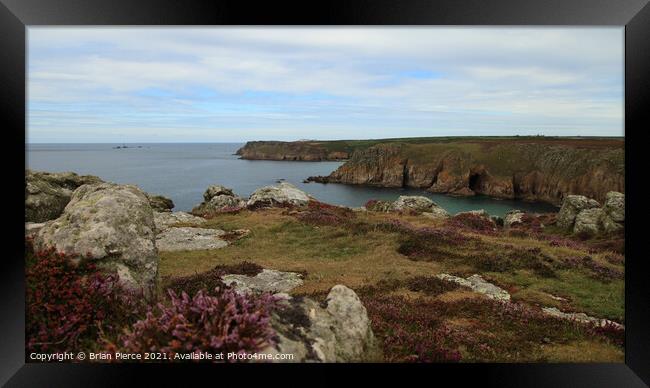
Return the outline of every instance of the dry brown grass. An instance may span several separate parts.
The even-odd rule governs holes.
[[[228,247],[219,250],[182,252],[161,252],[160,276],[163,281],[170,277],[185,276],[206,271],[220,264],[236,264],[243,261],[254,262],[266,268],[287,271],[307,272],[305,283],[293,291],[297,293],[306,293],[326,291],[336,284],[345,284],[352,288],[375,283],[383,279],[403,279],[416,275],[432,275],[440,272],[440,266],[436,263],[410,261],[396,251],[397,244],[396,237],[392,234],[384,232],[370,232],[361,236],[354,236],[335,227],[325,226],[318,227],[301,224],[293,217],[283,214],[282,210],[275,209],[261,212],[247,212],[237,215],[224,215],[216,217],[202,226],[229,230],[242,228],[252,230],[250,235]]]

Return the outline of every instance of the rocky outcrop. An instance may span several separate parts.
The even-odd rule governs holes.
[[[391,205],[390,210],[395,211],[411,211],[419,213],[423,213],[425,212],[437,217],[443,218],[450,215],[448,213],[434,202],[428,198],[423,196],[399,196]]]
[[[624,151],[622,142],[590,140],[522,141],[510,139],[500,141],[472,140],[443,141],[418,144],[394,142],[388,142],[355,151],[350,159],[327,177],[311,177],[309,181],[393,187],[423,188],[432,192],[459,195],[472,195],[479,194],[500,198],[532,200],[560,204],[566,195],[579,194],[602,201],[608,191],[624,192]]]
[[[25,218],[26,222],[42,222],[55,219],[60,216],[72,197],[73,192],[79,187],[85,184],[90,184],[103,183],[104,181],[98,177],[91,175],[79,175],[73,172],[53,173],[26,170],[25,207]],[[152,208],[156,211],[171,211],[175,205],[172,200],[161,195],[156,195],[145,193],[145,195],[148,199]]]
[[[521,225],[523,222],[523,218],[525,214],[523,211],[519,210],[512,210],[507,212],[503,220],[503,225],[505,228],[509,228],[516,225]]]
[[[276,332],[277,344],[262,351],[267,354],[292,353],[295,357],[291,362],[346,362],[377,361],[381,356],[381,352],[372,331],[366,309],[354,291],[342,285],[336,285],[330,291],[324,303],[318,303],[309,298],[299,297],[288,298],[281,302],[281,307],[273,313],[271,324]]]
[[[247,208],[258,208],[284,206],[306,206],[312,198],[305,192],[286,182],[282,182],[275,186],[266,186],[258,189],[252,193],[246,204]]]
[[[217,213],[229,209],[243,208],[246,204],[246,200],[234,194],[232,189],[219,185],[213,185],[208,187],[203,196],[204,200],[202,203],[192,209],[193,214],[202,216]]]
[[[299,285],[303,284],[302,276],[294,272],[286,272],[267,269],[263,269],[261,272],[254,276],[250,276],[239,274],[230,274],[222,276],[222,281],[236,290],[244,293],[255,292],[259,293],[264,292],[268,292],[274,294],[283,293],[287,293]]]
[[[82,185],[103,182],[99,177],[88,175],[80,175],[70,172],[57,173],[39,172],[26,170],[25,175],[25,221],[38,223],[54,219],[60,216],[71,198],[73,191]]]
[[[545,307],[541,310],[546,314],[557,318],[569,320],[576,321],[580,323],[592,325],[600,327],[609,326],[619,329],[625,329],[625,326],[619,323],[606,319],[593,317],[588,315],[584,313],[569,313],[563,312],[558,309],[554,307]]]
[[[161,212],[171,212],[175,205],[172,200],[168,198],[161,195],[151,195],[145,193],[149,200],[151,206],[154,211]]]
[[[616,233],[624,228],[625,214],[625,198],[624,194],[616,192],[607,193],[605,202],[603,208],[602,226],[605,233]]]
[[[619,232],[624,229],[625,211],[625,201],[624,194],[617,192],[610,192],[606,194],[605,204],[601,208],[598,202],[583,196],[570,195],[564,201],[558,215],[556,224],[561,228],[572,231],[574,233],[584,235],[595,235],[601,233],[610,234]]]
[[[436,275],[439,279],[452,282],[471,289],[475,292],[485,295],[491,299],[504,302],[509,302],[511,297],[508,292],[493,284],[488,282],[479,275],[475,274],[465,279],[445,273]]]
[[[156,240],[157,247],[161,251],[187,251],[200,250],[219,249],[227,246],[228,242],[222,238],[227,232],[217,229],[212,229],[193,227],[169,227],[157,235]]]
[[[323,146],[322,142],[302,141],[292,142],[270,141],[255,141],[248,142],[235,153],[243,159],[261,160],[309,161],[342,160],[349,158],[349,152],[345,150],[333,150]]]
[[[601,229],[601,222],[603,214],[602,209],[598,208],[592,208],[583,210],[576,216],[575,221],[573,228],[573,232],[577,234],[581,234],[594,235],[598,233]]]
[[[564,200],[557,217],[557,225],[562,228],[567,229],[572,229],[575,223],[576,217],[581,211],[594,208],[598,208],[601,205],[596,201],[580,195],[569,195]]]
[[[121,282],[131,288],[142,290],[149,295],[153,294],[159,261],[155,241],[155,228],[153,212],[145,193],[135,186],[109,183],[84,184],[76,190],[60,217],[45,224],[34,236],[34,246],[38,250],[54,247],[57,251],[76,256],[73,260],[78,261],[82,257],[94,261],[100,269],[118,273]]]
[[[206,222],[205,218],[195,216],[185,212],[164,212],[154,211],[154,220],[157,233],[161,232],[174,225],[179,224],[190,224],[198,226]]]

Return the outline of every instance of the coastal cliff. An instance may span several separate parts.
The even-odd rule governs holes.
[[[411,144],[395,143],[380,144],[354,153],[350,160],[326,177],[311,177],[312,181],[370,185],[385,187],[408,187],[425,189],[432,192],[459,195],[471,195],[480,194],[500,198],[523,199],[559,204],[567,194],[581,194],[602,202],[609,191],[624,192],[624,154],[623,143],[590,141],[557,142],[491,141],[461,141],[446,143]]]
[[[622,138],[534,137],[454,137],[324,141],[273,142],[269,141],[249,142],[236,152],[244,159],[321,161],[326,160],[347,160],[344,164],[327,176],[308,177],[308,181],[323,183],[336,183],[392,187],[404,187],[424,189],[432,192],[468,196],[479,194],[498,198],[521,199],[546,202],[559,205],[566,196],[572,194],[583,195],[602,202],[610,191],[625,192],[624,143]]]

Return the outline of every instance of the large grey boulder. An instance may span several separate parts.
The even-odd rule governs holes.
[[[594,235],[599,233],[601,229],[601,222],[604,214],[602,208],[592,208],[583,210],[576,216],[574,225],[573,230],[574,233],[579,234]]]
[[[192,227],[170,227],[157,234],[156,241],[157,246],[160,251],[183,251],[202,250],[219,249],[227,246],[228,242],[220,237],[226,234],[224,230]]]
[[[229,208],[240,208],[246,206],[246,200],[235,195],[231,189],[220,185],[210,185],[203,194],[204,201],[192,209],[192,213],[196,215],[206,215],[216,213]]]
[[[601,225],[604,233],[608,234],[612,234],[617,233],[623,230],[624,228],[624,223],[615,221],[606,214],[603,212],[602,220],[602,225]]]
[[[158,270],[159,260],[155,243],[155,228],[153,212],[145,193],[135,186],[109,183],[85,184],[76,190],[59,218],[46,223],[34,236],[34,245],[37,250],[53,247],[59,252],[76,256],[73,260],[77,262],[83,258],[95,261],[98,268],[113,272],[117,271],[121,282],[128,287],[144,291],[147,296],[153,293]]]
[[[600,204],[594,200],[581,195],[568,195],[564,199],[557,217],[557,226],[564,229],[572,229],[574,225],[577,215],[584,210],[600,207]]]
[[[266,186],[258,189],[252,193],[246,205],[250,208],[271,207],[275,207],[284,205],[301,206],[307,205],[311,198],[307,193],[286,182],[282,182],[275,186]]]
[[[382,356],[371,328],[366,309],[354,291],[342,285],[336,285],[330,291],[325,301],[320,304],[309,298],[300,297],[290,298],[283,301],[283,305],[273,313],[271,324],[275,330],[278,340],[277,344],[261,351],[268,354],[290,353],[295,355],[294,360],[281,360],[285,362],[347,362],[376,361]]]
[[[618,192],[607,192],[606,199],[603,208],[603,213],[602,226],[605,233],[615,233],[623,230],[625,218],[625,195]]]
[[[615,222],[623,223],[625,219],[625,195],[619,192],[608,192],[606,195],[606,199],[603,208],[604,213]]]
[[[443,217],[448,213],[429,198],[422,196],[399,196],[391,205],[391,211],[412,211],[420,213],[425,212],[434,214]]]
[[[86,175],[78,175],[72,172],[53,173],[25,170],[25,221],[38,223],[54,219],[59,217],[70,200],[72,196],[73,191],[85,184],[99,183],[103,181],[96,176]]]

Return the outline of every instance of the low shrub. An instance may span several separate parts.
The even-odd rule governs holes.
[[[322,225],[341,226],[348,222],[355,217],[354,212],[348,208],[335,206],[315,201],[309,201],[306,211],[301,212],[297,214],[297,218],[301,221],[311,225]]]
[[[496,234],[496,224],[491,219],[476,214],[468,213],[461,213],[449,218],[446,222],[447,225],[454,228],[463,229],[468,229],[474,232],[485,234]]]
[[[99,272],[89,260],[80,260],[77,265],[72,264],[71,258],[52,249],[48,249],[36,253],[29,257],[26,272],[26,346],[29,351],[42,351],[53,352],[74,351],[80,348],[93,348],[102,337],[116,334],[125,326],[129,325],[144,309],[143,298],[138,294],[124,289],[120,284],[117,274],[107,274]]]
[[[229,288],[218,288],[210,295],[201,289],[192,297],[183,292],[179,297],[174,291],[169,291],[170,305],[159,304],[142,319],[134,324],[131,330],[121,337],[121,346],[125,351],[137,353],[150,352],[163,352],[173,361],[176,354],[204,352],[225,354],[232,352],[240,354],[256,352],[273,343],[275,334],[270,324],[270,313],[276,302],[275,298],[269,294],[254,297],[246,294],[240,294]]]
[[[414,303],[402,297],[393,297],[376,294],[362,294],[361,298],[368,312],[375,335],[380,338],[383,345],[384,357],[386,362],[458,362],[461,358],[460,352],[447,346],[448,330],[441,322],[441,318],[436,309],[431,308],[431,302],[421,301]]]
[[[510,272],[519,269],[527,269],[531,270],[536,274],[542,277],[556,277],[554,266],[555,262],[552,257],[548,256],[538,248],[511,248],[504,251],[496,253],[478,254],[473,256],[473,263],[469,259],[467,264],[472,264],[479,270],[491,272]]]
[[[449,228],[408,228],[404,229],[400,239],[397,251],[413,260],[417,260],[440,261],[448,259],[458,260],[466,258],[466,254],[459,248],[469,242],[479,243],[478,239],[462,234],[458,230]]]
[[[244,261],[240,263],[232,265],[218,265],[206,272],[180,277],[173,278],[167,282],[166,287],[179,294],[184,292],[190,295],[194,295],[201,290],[213,290],[217,288],[222,288],[226,285],[222,281],[221,277],[226,274],[240,274],[250,276],[254,276],[261,272],[263,268],[255,263]]]
[[[416,276],[406,280],[406,286],[411,291],[423,293],[430,296],[435,296],[460,288],[458,284],[451,282],[442,280],[436,277],[426,276]]]

